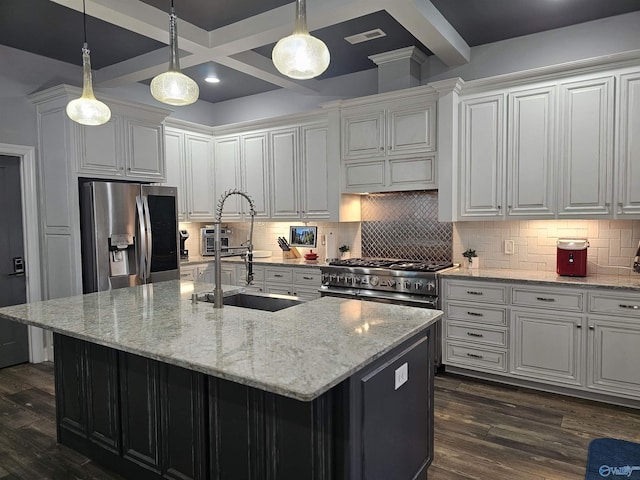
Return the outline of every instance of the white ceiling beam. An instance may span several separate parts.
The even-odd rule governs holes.
[[[386,10],[415,37],[437,56],[446,66],[452,66],[464,64],[470,62],[470,47],[452,26],[446,20],[429,0],[393,0],[388,2]]]

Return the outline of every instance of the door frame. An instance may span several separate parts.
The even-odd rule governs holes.
[[[21,202],[22,210],[24,254],[25,256],[26,290],[27,302],[34,302],[42,299],[40,263],[40,244],[38,200],[35,151],[33,147],[0,143],[0,155],[18,157],[20,162]],[[45,332],[40,328],[28,326],[29,358],[31,363],[37,363],[52,359],[50,348],[45,346]]]

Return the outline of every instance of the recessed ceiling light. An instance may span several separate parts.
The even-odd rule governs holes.
[[[216,77],[212,76],[209,76],[205,78],[205,81],[209,83],[219,83],[220,81],[220,79]]]

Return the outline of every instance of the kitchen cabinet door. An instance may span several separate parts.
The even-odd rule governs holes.
[[[386,155],[385,109],[381,107],[372,109],[359,107],[351,109],[342,115],[342,128],[343,132],[342,147],[342,160],[348,160],[379,157]]]
[[[164,181],[165,177],[165,165],[163,133],[163,126],[156,123],[139,119],[125,118],[125,143],[127,147],[125,152],[126,176],[132,178],[137,178],[141,180],[150,180],[158,182]]]
[[[300,160],[300,174],[302,182],[300,186],[302,202],[301,218],[305,220],[326,219],[331,218],[331,198],[339,196],[339,183],[336,178],[331,179],[328,161],[328,125],[324,124],[306,125],[301,127],[302,154]]]
[[[241,159],[242,157],[242,190],[251,196],[255,204],[256,217],[269,217],[269,201],[268,149],[267,132],[260,132],[255,134],[243,135],[241,140],[242,144]],[[241,199],[242,205],[242,210],[245,214],[246,219],[249,220],[249,207],[246,201]]]
[[[234,136],[215,138],[215,147],[214,166],[216,207],[217,209],[217,203],[225,192],[234,189],[240,189],[241,185],[240,142],[240,137],[236,135]],[[237,195],[232,195],[225,200],[224,208],[222,212],[222,219],[225,220],[237,221],[242,220],[242,215],[241,196]]]
[[[640,397],[640,351],[640,327],[637,322],[631,319],[612,319],[604,316],[589,316],[588,321],[588,340],[589,350],[587,372],[587,387],[592,390],[596,390],[609,395],[616,394],[625,396]]]
[[[298,127],[294,127],[270,131],[269,137],[270,143],[271,203],[272,209],[271,218],[300,218],[301,213],[299,193],[299,148]]]
[[[507,200],[507,217],[532,216],[539,218],[555,216],[555,180],[556,150],[554,141],[555,135],[555,86],[529,89],[509,93],[509,103],[508,126],[509,126],[507,168],[508,173]]]
[[[123,129],[123,117],[114,114],[106,124],[97,126],[84,126],[77,124],[72,125],[79,140],[77,157],[78,161],[77,170],[80,175],[95,176],[106,175],[112,177],[125,177]]]
[[[618,102],[620,115],[620,121],[619,144],[617,164],[618,168],[617,183],[617,204],[616,212],[619,218],[630,216],[640,219],[640,71],[629,74],[622,75],[620,79],[620,89]]]
[[[165,134],[166,172],[166,181],[161,185],[177,187],[177,198],[178,220],[182,222],[188,220],[187,203],[185,192],[185,186],[186,162],[184,150],[184,134],[180,131],[166,127]]]
[[[387,155],[391,156],[400,155],[412,155],[436,151],[436,105],[434,101],[424,105],[418,102],[407,106],[391,106],[387,112],[387,129],[388,133],[387,146]]]
[[[551,383],[581,386],[583,382],[582,358],[583,346],[583,316],[561,312],[557,314],[546,314],[535,311],[518,310],[514,309],[511,313],[511,366],[510,371],[512,375],[545,381]]]
[[[213,221],[215,217],[216,200],[214,186],[214,173],[212,140],[211,136],[206,136],[187,133],[184,138],[186,159],[185,184],[189,221]]]
[[[560,102],[559,149],[560,169],[559,167],[558,212],[560,217],[588,215],[594,217],[609,216],[612,212],[612,176],[613,148],[614,76],[606,76],[585,80],[560,84]]]
[[[505,94],[499,94],[462,99],[461,108],[461,119],[460,124],[462,129],[460,151],[461,162],[460,169],[460,220],[478,218],[489,219],[503,217],[503,192],[505,163]]]

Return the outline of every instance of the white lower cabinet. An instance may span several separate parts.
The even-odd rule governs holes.
[[[506,283],[451,279],[444,278],[442,282],[443,302],[443,364],[465,371],[493,374],[490,378],[498,380],[501,376],[522,381],[528,386],[545,385],[602,395],[596,398],[607,399],[612,397],[636,400],[640,397],[640,292],[601,288],[587,290],[530,282],[512,286]]]
[[[583,381],[582,376],[582,350],[583,346],[582,337],[583,316],[564,312],[552,313],[541,313],[535,310],[512,310],[510,330],[512,334],[510,371],[512,375],[548,382],[573,385],[581,385]]]
[[[268,293],[297,296],[306,301],[312,300],[320,297],[318,290],[321,285],[321,274],[319,269],[307,267],[297,268],[268,266],[265,270],[265,291]]]

